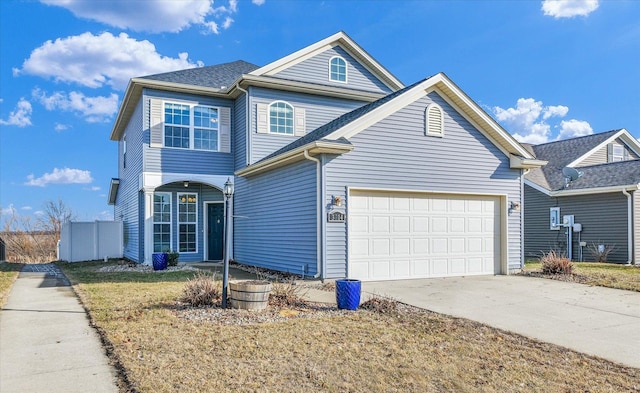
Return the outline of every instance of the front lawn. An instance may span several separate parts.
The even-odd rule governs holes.
[[[12,286],[24,264],[17,263],[3,262],[0,265],[0,308],[4,305],[6,301]]]
[[[574,277],[562,277],[557,275],[551,278],[566,279],[590,285],[636,291],[640,291],[640,267],[609,263],[574,262]],[[533,273],[537,274],[541,272],[541,264],[536,261],[529,261],[525,263],[524,274]]]
[[[123,391],[156,392],[425,392],[469,392],[640,391],[640,370],[627,367],[468,321],[410,308],[384,313],[362,310],[340,314],[322,314],[315,318],[293,318],[280,322],[243,325],[216,324],[205,318],[181,319],[182,311],[177,301],[187,280],[194,272],[156,273],[100,273],[95,271],[102,263],[59,264],[73,284],[106,342],[112,358],[120,368]],[[229,313],[229,310],[202,309],[202,312]]]

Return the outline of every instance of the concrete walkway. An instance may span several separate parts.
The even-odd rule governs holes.
[[[97,334],[90,326],[84,310],[62,273],[52,264],[44,265],[26,265],[13,286],[6,304],[0,312],[0,393],[24,392],[118,392],[115,370],[110,364]]]
[[[445,314],[469,319],[526,336],[604,358],[626,365],[640,368],[640,293],[545,279],[519,276],[477,276],[469,277],[408,280],[401,281],[364,282],[362,289],[365,293],[387,296],[408,304]]]

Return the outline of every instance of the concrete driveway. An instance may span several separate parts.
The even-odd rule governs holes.
[[[471,277],[424,279],[377,282],[363,282],[363,292],[391,297],[408,304],[445,314],[469,319],[526,336],[611,360],[626,365],[640,368],[640,293],[537,278],[518,276],[475,276]]]

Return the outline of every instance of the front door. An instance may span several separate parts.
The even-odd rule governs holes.
[[[207,236],[208,242],[208,260],[223,260],[224,218],[224,203],[211,203],[207,205],[207,224],[208,232]]]

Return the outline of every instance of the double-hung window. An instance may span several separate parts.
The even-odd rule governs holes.
[[[165,102],[164,107],[164,146],[176,148],[202,150],[215,151],[219,151],[219,112],[217,108],[207,106],[182,104],[178,103]]]
[[[611,144],[611,153],[610,158],[611,156],[610,162],[615,162],[622,161],[626,160],[626,151],[624,146],[623,145]]]
[[[178,225],[179,229],[178,238],[178,248],[179,252],[197,252],[197,194],[193,193],[178,193]]]
[[[154,252],[166,252],[172,249],[171,244],[171,193],[154,193],[153,210],[153,248]]]

